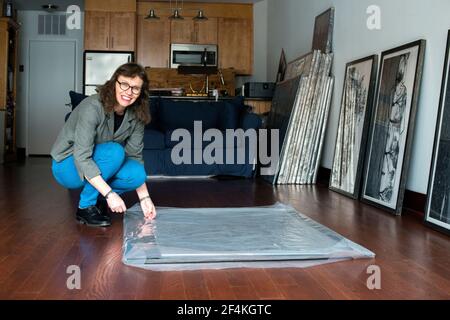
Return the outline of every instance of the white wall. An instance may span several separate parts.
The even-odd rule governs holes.
[[[66,36],[46,35],[38,35],[37,26],[39,14],[43,14],[43,11],[18,11],[18,20],[21,25],[19,32],[19,65],[24,65],[24,72],[19,72],[18,76],[17,109],[17,147],[22,148],[27,148],[28,124],[28,92],[29,88],[28,84],[29,70],[29,41],[34,40],[61,41],[76,40],[77,59],[76,64],[77,71],[76,78],[77,89],[80,93],[82,89],[83,73],[83,30],[66,30]],[[51,95],[52,87],[58,79],[41,79],[48,82],[48,94]],[[81,27],[83,24],[83,20],[84,16],[82,12],[81,19]],[[66,103],[70,102],[69,96],[67,92],[67,99]],[[71,110],[63,105],[60,108],[67,108],[67,112]]]
[[[236,82],[236,86],[239,87],[244,83],[249,81],[256,82],[263,82],[267,81],[267,52],[268,40],[267,36],[268,28],[268,2],[266,0],[259,2],[255,3],[253,7],[254,25],[254,51],[253,72],[252,76],[246,77],[237,77]]]
[[[333,100],[322,161],[324,167],[331,168],[337,129],[345,66],[347,62],[373,54],[380,54],[385,50],[420,39],[427,39],[427,44],[424,71],[409,172],[407,182],[407,189],[426,194],[430,168],[444,60],[447,32],[450,27],[450,1],[446,0],[325,0],[268,0],[267,69],[268,80],[273,80],[277,71],[281,48],[285,49],[288,61],[310,51],[311,47],[315,16],[332,6],[335,6],[334,50],[335,56],[333,70],[336,80]],[[368,15],[366,11],[370,5],[378,5],[381,9],[381,30],[371,31],[367,28]]]

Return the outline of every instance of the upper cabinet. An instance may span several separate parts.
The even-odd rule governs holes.
[[[171,43],[196,44],[217,44],[218,34],[217,36],[218,24],[218,18],[209,18],[208,20],[200,21],[195,21],[191,19],[181,20],[171,20]]]
[[[145,19],[145,16],[139,14],[138,18],[137,37],[137,62],[145,67],[162,68],[169,68],[170,43],[170,20],[166,19],[155,20],[151,19],[152,20]]]
[[[253,21],[249,19],[235,18],[220,18],[219,20],[218,27],[219,67],[224,69],[227,68],[234,68],[237,74],[244,75],[251,75],[253,71]]]
[[[170,26],[171,39],[171,43],[194,43],[195,41],[194,28],[194,24],[192,20],[168,20],[171,21]]]
[[[86,11],[85,16],[85,37],[84,42],[85,50],[96,50],[119,51],[134,51],[136,42],[136,17],[135,13],[129,12],[113,12],[91,11]]]
[[[214,44],[218,45],[220,68],[234,68],[237,75],[251,75],[253,71],[253,4],[229,3],[184,2],[179,14],[185,18],[181,20],[169,20],[172,13],[169,2],[155,1],[137,1],[138,24],[137,53],[139,63],[145,66],[169,68],[170,50],[170,44],[174,43],[197,44]],[[208,20],[192,20],[197,14],[198,10],[202,10]],[[160,20],[155,19],[145,20],[144,17],[148,15],[152,8]]]
[[[110,50],[119,51],[135,51],[136,43],[136,14],[131,12],[111,12],[110,15],[110,33],[111,41]]]
[[[108,50],[109,46],[110,38],[110,16],[108,12],[91,12],[87,11],[85,14],[85,23],[84,42],[84,46],[86,50]]]
[[[194,27],[196,38],[196,44],[217,44],[218,38],[218,19],[212,17],[205,21],[194,21]]]
[[[85,50],[125,51],[135,51],[136,47],[136,0],[102,0],[104,1],[85,0],[85,21],[84,44]]]
[[[169,68],[170,47],[171,43],[218,45],[220,68],[234,68],[237,75],[251,75],[253,71],[253,4],[190,2],[184,2],[180,12],[184,20],[169,20],[172,13],[170,6],[172,2],[164,1],[106,0],[85,0],[85,50],[123,51],[136,51],[137,62],[144,66],[159,68]],[[203,20],[194,20],[198,10],[202,10],[207,19]],[[159,19],[145,19],[151,9],[154,10]]]

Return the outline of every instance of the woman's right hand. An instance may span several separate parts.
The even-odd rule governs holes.
[[[122,213],[126,212],[127,209],[125,204],[121,197],[116,193],[114,193],[116,192],[112,193],[108,196],[107,201],[108,205],[112,212],[118,213]]]

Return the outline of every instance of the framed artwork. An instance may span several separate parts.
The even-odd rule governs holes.
[[[285,53],[283,48],[280,57],[279,66],[277,74],[277,78],[276,81],[277,83],[283,81],[285,78],[285,76],[287,65]]]
[[[310,52],[288,63],[286,69],[284,80],[289,80],[297,77],[303,75],[308,75],[312,64],[313,52]]]
[[[310,72],[308,76],[301,76],[298,97],[295,101],[286,136],[283,142],[278,175],[275,182],[277,184],[315,184],[317,179],[317,173],[321,157],[326,126],[327,126],[332,93],[333,92],[334,78],[329,76],[331,71],[332,61],[332,54],[323,54],[317,50],[314,51],[313,64]]]
[[[316,17],[315,20],[313,39],[312,50],[319,50],[323,53],[332,53],[332,46],[334,23],[334,13],[335,9],[332,7]]]
[[[334,157],[329,188],[334,191],[341,193],[355,199],[359,198],[361,179],[364,163],[364,158],[366,147],[369,122],[372,111],[373,102],[378,66],[378,55],[374,55],[347,63],[346,68],[337,136],[336,140]]]
[[[437,126],[436,129],[430,177],[428,188],[428,195],[425,213],[425,223],[439,230],[450,234],[450,181],[448,177],[450,176],[450,86],[449,88],[450,70],[449,66],[450,60],[450,30],[448,36],[443,75]]]
[[[416,113],[420,88],[426,43],[424,39],[382,52],[380,64],[379,80],[376,93],[376,101],[371,119],[370,135],[367,152],[362,200],[366,202],[387,210],[397,215],[401,213],[413,136]]]
[[[279,130],[279,146],[283,146],[292,112],[299,93],[300,76],[295,78],[287,80],[277,84],[275,90],[271,109],[265,127],[268,131],[268,136],[271,137],[271,130]],[[262,175],[263,179],[272,184],[273,184],[276,179],[276,172],[272,175]],[[271,147],[271,139],[269,139],[267,146],[268,154],[272,155],[272,152],[276,152]],[[278,150],[278,154],[279,156],[282,150]],[[266,167],[265,165],[260,167]]]

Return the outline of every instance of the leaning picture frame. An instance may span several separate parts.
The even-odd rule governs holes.
[[[280,58],[278,70],[277,75],[276,83],[283,81],[285,78],[285,76],[287,65],[286,57],[284,49],[282,49]]]
[[[364,163],[364,158],[366,149],[369,123],[372,112],[374,95],[378,68],[378,55],[373,55],[346,63],[344,82],[341,102],[341,106],[332,167],[329,188],[333,191],[343,194],[354,199],[358,199],[360,194],[361,180]]]
[[[420,40],[383,52],[380,61],[380,68],[376,93],[376,100],[371,118],[370,129],[365,168],[363,190],[361,200],[397,215],[401,214],[406,183],[406,175],[408,171],[409,161],[412,145],[416,113],[417,109],[424,61],[424,56],[426,44],[426,40]]]
[[[308,53],[303,55],[288,63],[286,67],[284,79],[284,81],[290,80],[302,75],[308,75],[310,71],[314,52],[310,52]]]
[[[441,90],[437,123],[435,134],[432,159],[425,211],[425,216],[424,220],[425,224],[439,231],[450,234],[450,181],[448,178],[450,174],[450,164],[449,160],[450,154],[450,90],[449,86],[450,74],[450,29],[448,32]]]
[[[318,15],[315,19],[312,46],[312,50],[319,50],[323,53],[331,53],[333,45],[333,39],[334,21],[335,9],[336,8],[332,7]]]

